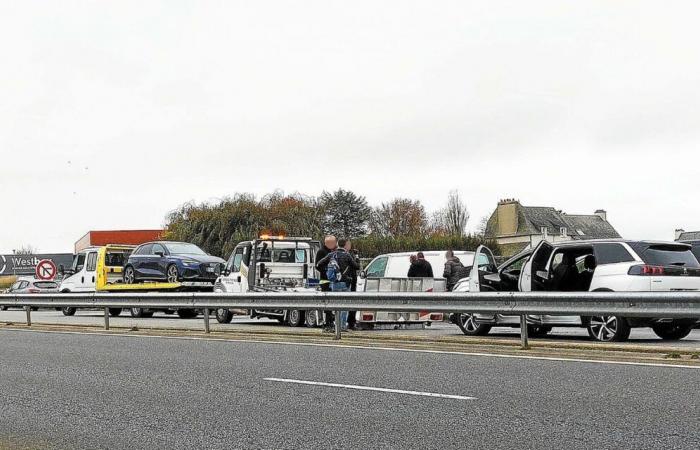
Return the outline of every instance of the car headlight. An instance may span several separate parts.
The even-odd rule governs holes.
[[[199,263],[198,261],[190,260],[182,260],[182,264],[188,266],[198,265]]]

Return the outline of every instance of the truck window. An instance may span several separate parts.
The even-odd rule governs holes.
[[[370,263],[366,270],[366,276],[369,278],[379,278],[384,277],[388,260],[388,257],[379,257]]]
[[[229,270],[233,273],[240,272],[241,264],[243,258],[243,254],[244,248],[240,247],[235,249],[230,261]]]
[[[97,254],[96,252],[92,252],[88,254],[86,271],[90,272],[94,272],[96,270]]]
[[[73,266],[73,271],[75,272],[79,272],[83,269],[85,262],[86,255],[85,253],[81,253],[76,256]]]

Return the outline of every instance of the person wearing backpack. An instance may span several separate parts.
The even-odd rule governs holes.
[[[336,237],[332,235],[325,236],[323,247],[317,252],[315,260],[316,262],[316,268],[320,274],[320,290],[324,292],[331,292],[331,284],[327,276],[327,269],[328,261],[325,261],[324,264],[320,264],[320,261],[325,260],[326,257],[337,249],[337,241]],[[332,330],[332,325],[335,317],[331,311],[324,311],[324,330]]]
[[[353,274],[360,269],[359,262],[346,249],[347,239],[340,239],[336,250],[317,262],[317,267],[326,267],[326,276],[330,283],[332,292],[350,292],[353,280]],[[347,332],[347,321],[348,311],[342,311],[340,319],[341,323],[341,329]]]

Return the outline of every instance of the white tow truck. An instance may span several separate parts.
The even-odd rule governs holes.
[[[214,286],[214,292],[227,293],[254,292],[313,292],[318,290],[319,274],[315,267],[315,256],[321,246],[320,242],[307,237],[291,237],[262,235],[258,239],[241,242],[236,246]],[[271,318],[295,327],[306,325],[311,326],[322,325],[323,315],[318,311],[288,310],[253,310],[247,311],[251,318]],[[236,310],[218,309],[215,314],[219,323],[230,323]]]

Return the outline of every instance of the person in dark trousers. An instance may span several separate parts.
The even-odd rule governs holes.
[[[350,275],[352,279],[350,290],[352,292],[356,292],[357,290],[358,270],[360,266],[359,256],[356,251],[352,249],[352,244],[350,240],[347,240],[344,248],[357,263],[357,269],[353,267],[349,269]],[[357,329],[357,322],[356,311],[348,311],[348,315],[347,322],[348,329],[353,330]]]
[[[434,278],[433,270],[431,264],[426,260],[423,252],[418,252],[415,256],[415,260],[412,260],[407,276],[409,277],[424,278]]]
[[[359,270],[359,261],[344,248],[348,241],[344,239],[340,239],[336,250],[326,256],[321,260],[317,262],[317,266],[328,268],[330,262],[334,258],[337,262],[340,275],[340,280],[329,280],[332,292],[348,292],[351,288],[353,280],[353,274]],[[342,311],[340,319],[341,323],[341,329],[347,331],[347,311]]]
[[[454,256],[454,252],[452,250],[448,250],[445,255],[446,261],[444,269],[443,276],[447,281],[447,291],[451,291],[457,283],[461,278],[464,273],[464,267],[458,257]]]
[[[331,284],[327,277],[327,272],[328,260],[323,265],[319,263],[330,254],[336,250],[337,246],[337,240],[335,236],[329,235],[324,238],[324,244],[317,253],[315,258],[316,264],[316,268],[320,273],[320,289],[324,292],[331,292]],[[324,329],[328,330],[332,330],[333,320],[333,313],[330,311],[325,311],[324,314],[325,320]]]

